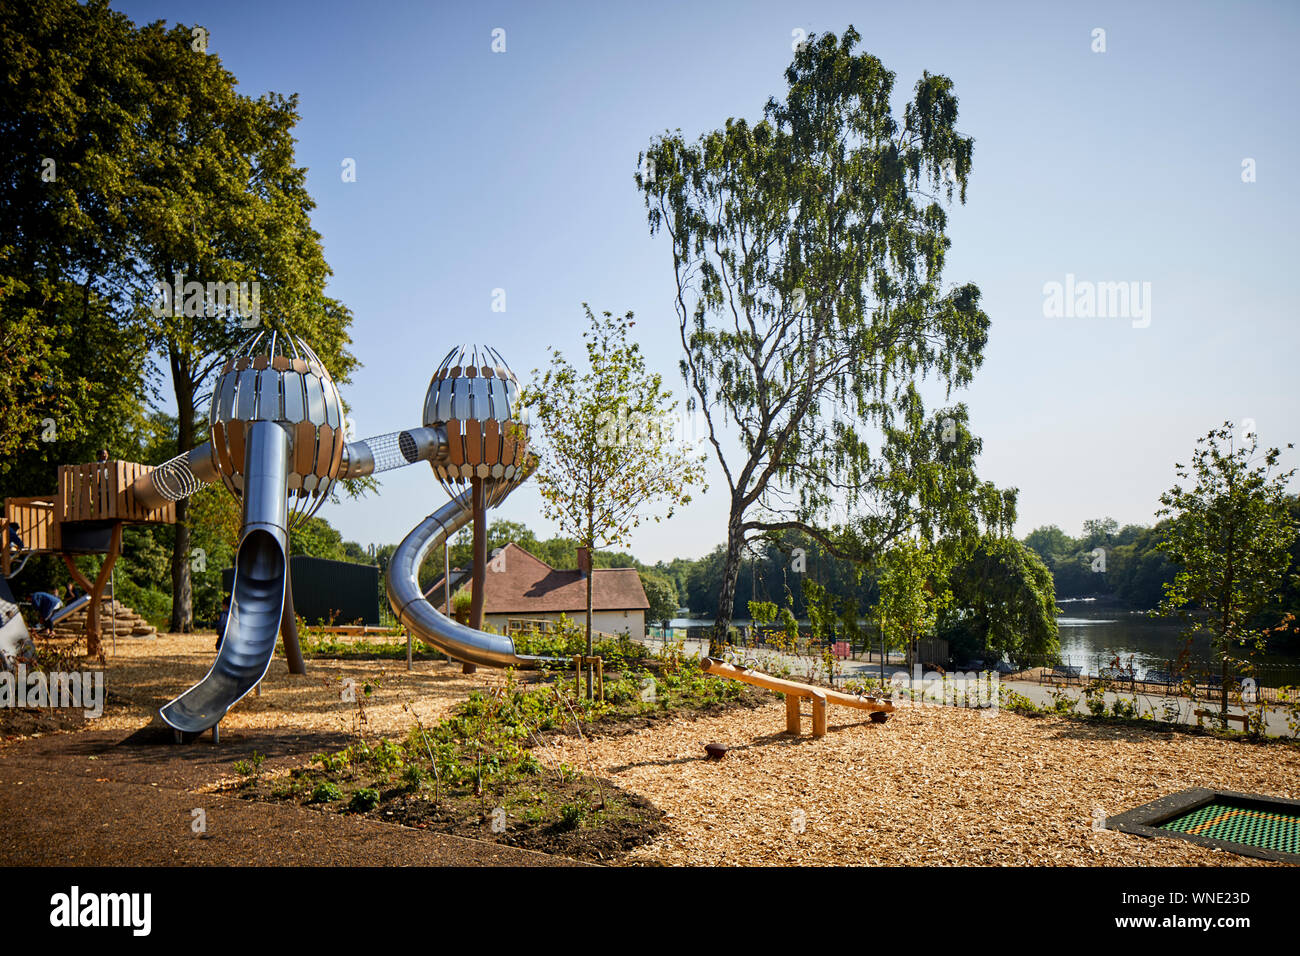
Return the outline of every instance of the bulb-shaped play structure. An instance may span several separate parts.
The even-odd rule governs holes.
[[[517,662],[512,641],[481,632],[487,559],[486,544],[486,511],[504,498],[528,474],[527,416],[519,404],[519,382],[499,353],[489,347],[463,345],[449,352],[434,374],[426,393],[423,416],[425,427],[437,429],[446,439],[446,454],[430,462],[435,475],[453,501],[428,518],[403,541],[390,564],[389,600],[402,623],[418,633],[442,622],[464,629],[457,636],[465,645],[452,655],[463,661],[467,673],[477,664],[501,666]],[[473,523],[472,598],[468,628],[447,620],[418,591],[418,569],[431,548],[444,545],[468,520]]]
[[[217,659],[205,678],[159,711],[165,722],[180,734],[195,734],[215,725],[233,704],[258,685],[268,668],[279,632],[287,625],[289,531],[293,523],[313,513],[323,503],[342,470],[345,442],[341,399],[333,381],[310,347],[291,336],[264,331],[253,336],[225,363],[215,383],[209,415],[211,439],[205,446],[160,468],[155,487],[170,478],[182,487],[213,473],[242,504],[242,518],[229,615]],[[302,670],[295,634],[285,641],[293,669]]]
[[[487,509],[501,501],[530,471],[526,416],[519,406],[519,382],[499,354],[490,348],[463,346],[450,352],[435,372],[426,394],[421,427],[349,442],[344,435],[342,398],[327,370],[305,341],[265,330],[252,336],[223,364],[215,385],[209,413],[210,441],[151,470],[136,481],[131,492],[147,508],[191,495],[208,483],[219,481],[243,504],[230,613],[216,661],[205,678],[159,710],[163,720],[185,739],[214,728],[229,709],[263,680],[282,630],[292,671],[303,668],[293,632],[287,560],[291,527],[320,508],[338,483],[426,460],[452,499],[405,536],[390,562],[386,589],[393,610],[408,632],[467,665],[506,666],[524,663],[510,639],[454,622],[427,601],[417,582],[423,557],[472,520],[475,524],[475,624],[481,620]]]

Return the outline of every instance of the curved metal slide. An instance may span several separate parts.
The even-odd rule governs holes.
[[[508,636],[479,631],[448,618],[426,599],[418,582],[418,573],[425,556],[471,520],[471,491],[467,490],[429,516],[405,537],[393,555],[387,576],[387,593],[389,601],[399,621],[416,636],[456,659],[471,664],[495,667],[516,666],[545,658],[517,655],[513,642]]]
[[[245,459],[241,539],[236,556],[234,585],[230,611],[218,656],[209,673],[202,680],[159,710],[164,722],[185,736],[196,735],[218,724],[230,708],[258,685],[267,672],[276,646],[284,606],[288,547],[286,482],[289,444],[287,432],[272,422],[252,422],[248,430]]]

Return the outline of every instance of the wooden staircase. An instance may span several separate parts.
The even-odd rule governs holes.
[[[101,603],[99,619],[102,637],[111,639],[115,629],[117,637],[156,637],[157,629],[119,600],[115,606],[105,598]],[[53,628],[53,637],[75,639],[85,636],[89,604],[59,621]]]

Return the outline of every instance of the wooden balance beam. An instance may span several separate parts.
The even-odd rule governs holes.
[[[704,658],[700,668],[706,673],[719,677],[724,677],[785,694],[787,723],[786,732],[798,736],[801,732],[800,700],[808,697],[812,702],[812,736],[821,737],[827,732],[827,704],[850,707],[871,712],[871,720],[881,722],[896,709],[888,700],[847,694],[833,690],[773,677],[750,669],[741,669],[718,659]]]

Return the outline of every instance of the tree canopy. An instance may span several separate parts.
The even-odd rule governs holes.
[[[1253,622],[1283,588],[1298,530],[1284,489],[1296,470],[1277,471],[1280,453],[1277,447],[1257,452],[1254,436],[1240,438],[1230,420],[1200,439],[1189,465],[1175,464],[1179,483],[1161,496],[1161,514],[1170,518],[1160,545],[1179,569],[1159,608],[1162,613],[1180,616],[1191,631],[1207,627],[1223,663],[1225,679],[1231,667],[1248,662],[1250,655],[1264,646],[1264,634]],[[1227,709],[1227,680],[1223,686],[1223,710]]]
[[[753,535],[795,529],[832,549],[870,562],[894,540],[971,524],[977,516],[1003,522],[1014,499],[974,480],[972,461],[980,446],[966,430],[961,406],[927,417],[916,382],[932,374],[949,391],[967,384],[981,362],[989,324],[973,283],[945,289],[942,276],[948,242],[942,196],[964,200],[974,143],[956,129],[957,101],[948,78],[923,72],[898,122],[891,106],[894,77],[874,56],[853,52],[861,36],[851,27],[841,36],[811,36],[786,72],[787,97],[768,100],[761,122],[733,119],[689,144],[680,133],[666,132],[651,143],[635,178],[647,204],[649,228],[670,238],[682,358],[681,369],[726,480],[729,500],[726,547],[715,639],[725,640],[744,545]],[[729,429],[740,433],[739,456],[725,444]],[[878,452],[868,442],[874,430],[886,435]]]

